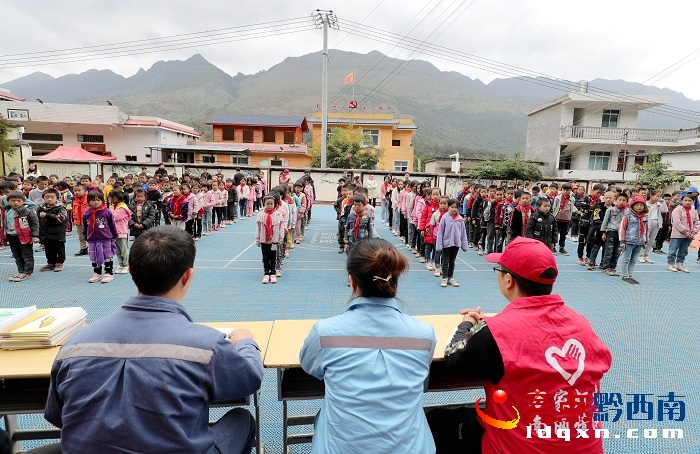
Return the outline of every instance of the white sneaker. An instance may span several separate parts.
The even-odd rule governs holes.
[[[441,282],[440,286],[443,287],[447,287],[448,283],[448,279],[442,279]]]
[[[268,284],[270,280],[270,276],[268,275],[264,275],[263,279],[262,280],[262,284]]]
[[[277,283],[277,277],[275,275],[271,275],[269,279],[269,282],[272,284]]]
[[[640,256],[638,259],[639,262],[641,263],[645,263],[646,261],[646,260],[645,256]]]
[[[459,283],[453,278],[449,278],[448,280],[448,284],[454,287],[459,287]]]
[[[653,260],[648,257],[650,256],[645,256],[645,262],[648,263],[652,263],[653,265],[654,261]]]
[[[677,263],[676,265],[676,269],[681,272],[688,273],[691,271],[684,267],[685,266],[681,263]]]
[[[419,262],[421,263],[425,263],[426,261],[424,257],[420,256],[418,257],[420,257]]]
[[[435,268],[433,263],[431,262],[427,262],[426,267],[427,270],[429,271],[433,271]]]
[[[87,281],[90,283],[94,283],[99,281],[102,279],[102,275],[97,273],[94,273],[92,277]]]
[[[675,272],[679,271],[674,265],[668,264],[666,268],[668,271]]]
[[[102,277],[101,282],[102,284],[108,283],[114,280],[114,278],[112,274],[107,274],[107,273]]]
[[[128,274],[129,272],[128,267],[120,267],[116,270],[116,274]]]
[[[478,253],[479,256],[483,256],[484,254],[484,250],[481,248],[479,248],[477,253]]]
[[[275,276],[278,277],[282,277],[282,271],[280,270],[276,270],[276,272]],[[276,278],[275,281],[276,283]]]
[[[434,277],[440,277],[441,275],[441,269],[437,267],[436,266],[434,273],[433,272]]]

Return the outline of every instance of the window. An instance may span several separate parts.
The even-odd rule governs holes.
[[[263,130],[263,142],[274,143],[275,141],[275,128],[271,127],[264,127]]]
[[[214,155],[202,155],[202,163],[204,163],[211,164],[216,163],[216,156]]]
[[[249,163],[249,157],[246,155],[232,155],[231,158],[231,164],[248,165]]]
[[[102,135],[88,135],[78,134],[77,137],[78,142],[97,143],[104,143],[104,136]]]
[[[570,154],[569,156],[561,157],[560,158],[559,166],[559,170],[569,170],[571,169],[572,157]]]
[[[136,162],[138,160],[137,157],[138,156],[130,155],[126,155],[125,158],[126,161]]]
[[[222,126],[222,140],[225,141],[234,141],[234,126],[230,125],[225,125],[227,126]]]
[[[397,171],[401,171],[403,172],[408,171],[408,161],[394,161],[394,170]]]
[[[248,143],[252,143],[254,135],[253,134],[253,130],[243,130],[243,142]]]
[[[295,143],[295,135],[294,131],[286,131],[282,134],[284,134],[284,143],[289,144]]]
[[[35,133],[22,133],[22,139],[26,141],[33,140],[43,141],[47,141],[62,142],[63,138],[62,134],[57,134]]]
[[[372,130],[364,130],[362,131],[365,138],[363,143],[363,147],[379,147],[379,129],[374,129]]]
[[[609,152],[595,151],[591,151],[589,157],[588,170],[608,170],[611,153]]]
[[[620,114],[620,110],[614,110],[604,109],[602,119],[602,127],[617,128],[618,126],[618,121]]]
[[[332,131],[331,128],[327,128],[326,138],[328,142],[330,140],[332,135]]]
[[[271,165],[274,166],[280,166],[284,165],[282,160],[280,159],[272,159],[271,161]]]
[[[627,158],[627,150],[621,150],[618,156],[617,168],[617,172],[622,172],[626,170],[625,167],[625,162]]]
[[[401,144],[400,140],[394,139],[392,139],[392,146],[401,146]]]

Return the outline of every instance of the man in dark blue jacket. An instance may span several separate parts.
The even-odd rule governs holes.
[[[52,368],[50,389],[45,412],[46,419],[61,429],[63,452],[87,452],[250,453],[255,439],[255,420],[246,409],[232,409],[212,427],[208,427],[209,403],[237,399],[251,394],[260,388],[263,372],[260,352],[249,331],[237,330],[225,336],[217,330],[194,323],[180,303],[190,287],[194,273],[195,245],[190,235],[174,227],[164,226],[148,230],[134,241],[129,255],[129,270],[139,294],[129,298],[119,310],[77,332],[61,349]]]

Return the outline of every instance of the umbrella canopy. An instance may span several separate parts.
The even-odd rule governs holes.
[[[89,152],[79,147],[59,146],[57,149],[43,156],[32,158],[32,160],[36,159],[41,160],[43,159],[48,160],[90,160],[95,161],[112,160],[116,160],[116,157],[109,156],[104,156]]]

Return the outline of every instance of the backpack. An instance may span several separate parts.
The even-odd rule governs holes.
[[[426,409],[426,416],[436,447],[436,454],[481,454],[481,440],[484,430],[477,418],[477,414],[473,403],[446,407],[442,406]]]

